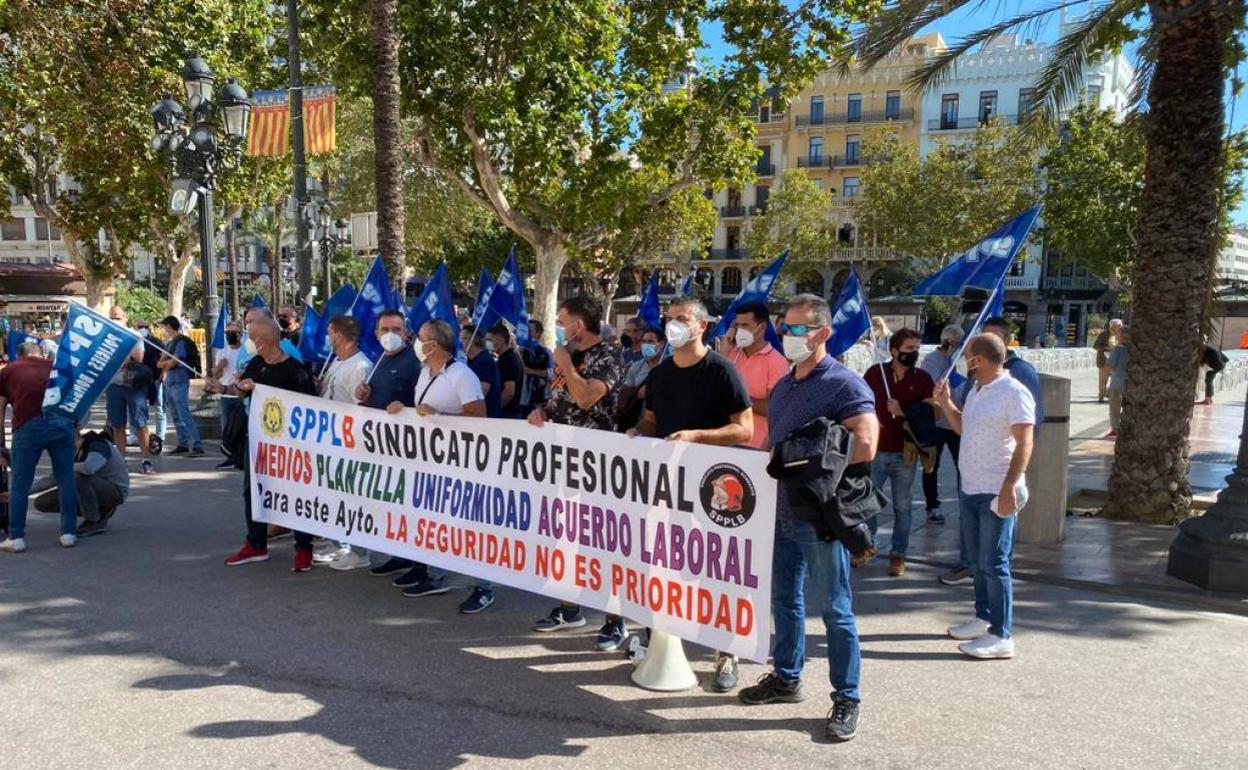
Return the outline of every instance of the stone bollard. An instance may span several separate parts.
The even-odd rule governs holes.
[[[1070,417],[1070,379],[1040,373],[1041,394],[1044,400],[1045,421],[1036,434],[1032,457],[1026,476],[1030,497],[1025,509],[1019,514],[1018,541],[1025,543],[1050,543],[1063,541],[1067,508]]]

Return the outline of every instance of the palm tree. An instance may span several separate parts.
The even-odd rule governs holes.
[[[1217,254],[1220,245],[1221,185],[1225,156],[1223,91],[1235,48],[1234,32],[1244,21],[1244,0],[1102,0],[1094,2],[1086,17],[1065,28],[1052,59],[1036,78],[1037,119],[1056,119],[1077,96],[1085,67],[1099,54],[1124,42],[1145,17],[1135,95],[1148,108],[1138,116],[1146,123],[1147,159],[1134,272],[1132,333],[1129,338],[1128,403],[1148,406],[1124,411],[1103,515],[1111,518],[1170,523],[1189,515],[1191,502],[1187,449],[1198,355]],[[983,6],[986,0],[892,0],[860,36],[855,49],[865,65],[872,65],[923,27],[958,9]],[[911,86],[923,90],[940,82],[960,55],[1002,33],[1037,23],[1077,3],[1072,0],[1025,12],[970,35],[929,59],[912,78]]]
[[[378,246],[391,280],[401,280],[405,259],[405,214],[403,188],[403,157],[400,128],[401,123],[399,65],[399,40],[397,28],[397,0],[371,0],[371,34],[370,39],[373,85],[373,134],[374,140]]]

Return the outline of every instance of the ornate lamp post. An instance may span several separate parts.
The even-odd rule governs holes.
[[[347,242],[349,235],[349,224],[343,219],[332,219],[327,207],[320,212],[318,227],[320,234],[320,250],[323,261],[324,296],[326,300],[333,294],[331,261],[341,244]]]
[[[170,203],[170,211],[177,215],[190,215],[198,204],[203,283],[203,313],[208,334],[215,329],[220,308],[217,290],[215,250],[213,244],[214,222],[213,193],[220,171],[236,167],[241,158],[243,145],[246,140],[252,104],[245,90],[230,77],[217,99],[213,100],[214,73],[199,55],[192,54],[185,64],[183,78],[191,116],[189,122],[181,106],[167,92],[151,112],[154,128],[151,149],[170,163],[174,178]],[[207,350],[207,367],[210,372],[215,362],[210,344]]]

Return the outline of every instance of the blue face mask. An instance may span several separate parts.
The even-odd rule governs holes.
[[[564,328],[561,326],[557,326],[555,332],[556,330],[556,338],[557,344],[562,346],[566,344],[566,334]]]
[[[654,358],[657,354],[658,349],[655,343],[643,343],[641,345],[641,353],[644,359],[648,360]]]

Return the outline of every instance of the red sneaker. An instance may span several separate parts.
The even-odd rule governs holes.
[[[297,572],[303,572],[311,570],[313,565],[313,550],[310,548],[306,549],[296,549],[292,571]]]
[[[266,561],[270,558],[267,550],[259,550],[252,548],[249,544],[245,544],[238,552],[226,558],[225,563],[226,566],[237,566],[250,563]]]

